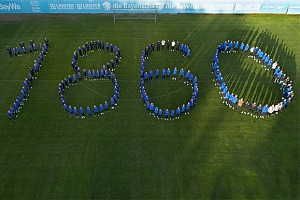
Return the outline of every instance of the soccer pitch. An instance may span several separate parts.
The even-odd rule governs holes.
[[[158,15],[157,24],[152,21],[142,20],[121,20],[114,24],[112,16],[106,15],[0,15],[0,89],[1,93],[0,104],[0,199],[67,199],[72,198],[125,199],[258,199],[299,199],[299,108],[300,16],[273,15]],[[271,56],[277,59],[285,72],[293,81],[295,100],[281,113],[273,117],[262,119],[257,119],[228,108],[222,101],[213,80],[211,64],[214,52],[218,44],[228,39],[256,45],[262,49],[271,50]],[[118,45],[121,50],[122,62],[115,72],[117,76],[120,89],[120,100],[116,108],[103,116],[80,119],[71,118],[64,112],[57,94],[59,82],[73,72],[70,66],[73,52],[90,40],[101,40]],[[146,65],[147,69],[178,68],[190,69],[197,77],[200,91],[197,103],[190,114],[173,121],[158,120],[149,115],[142,103],[139,90],[140,55],[143,48],[162,39],[179,41],[190,46],[191,56],[188,61],[175,52],[153,52]],[[255,62],[238,53],[220,55],[221,69],[232,91],[251,100],[260,99],[264,104],[280,100],[280,91],[278,85],[273,83],[273,79]],[[16,121],[9,122],[6,114],[20,90],[36,55],[32,54],[10,58],[6,50],[7,44],[14,48],[21,40],[28,45],[30,38],[37,42],[42,42],[45,36],[50,40],[51,47],[39,74],[31,90],[30,95]],[[87,81],[71,88],[65,94],[67,101],[75,105],[91,106],[100,103],[113,94],[113,86],[103,81]],[[158,81],[147,84],[147,91],[157,104],[163,107],[180,105],[190,98],[190,91],[184,89],[182,83],[174,81]],[[95,52],[83,58],[79,58],[80,69],[96,69],[107,63],[112,57],[109,53]]]

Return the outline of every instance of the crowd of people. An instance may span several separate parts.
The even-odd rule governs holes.
[[[47,53],[50,46],[49,40],[46,38],[44,38],[44,43],[39,43],[39,47],[38,48],[33,40],[30,40],[28,46],[23,42],[21,41],[19,45],[20,47],[17,46],[12,48],[9,46],[6,47],[6,49],[8,53],[11,58],[14,57],[23,56],[21,55],[26,55],[29,53],[38,53],[39,51],[43,53]]]
[[[187,115],[192,109],[196,103],[198,96],[199,91],[198,86],[197,77],[189,70],[185,71],[182,67],[178,74],[178,70],[176,66],[172,71],[170,68],[160,70],[156,68],[155,72],[151,70],[148,73],[146,70],[146,61],[149,57],[155,50],[155,43],[150,44],[144,49],[142,51],[140,59],[141,63],[140,66],[140,90],[143,103],[149,113],[158,119],[171,120],[179,119],[181,115]],[[190,100],[186,103],[176,108],[161,108],[155,105],[149,97],[146,92],[145,83],[149,82],[153,80],[165,79],[169,79],[172,75],[172,80],[177,80],[178,76],[186,84],[192,86],[193,91]],[[188,59],[190,55],[190,50],[188,46],[174,41],[170,42],[169,40],[163,40],[157,42],[156,50],[158,51],[166,49],[167,50],[180,52],[180,54]]]
[[[106,48],[104,48],[104,44],[102,41],[94,42],[86,42],[83,47],[79,47],[78,52],[74,51],[72,62],[72,67],[76,74],[70,75],[62,80],[58,85],[58,94],[63,107],[64,111],[70,115],[70,117],[80,118],[84,119],[86,115],[87,117],[95,116],[99,116],[109,112],[109,110],[114,108],[119,100],[119,88],[116,76],[113,72],[116,66],[118,66],[121,61],[121,56],[119,48],[117,46],[110,44],[109,46],[107,41],[105,44]],[[111,80],[114,86],[114,94],[109,101],[106,101],[98,106],[98,105],[83,107],[82,106],[78,107],[69,105],[65,100],[64,93],[71,85],[75,85],[84,80],[92,81],[97,80]],[[115,63],[113,59],[99,70],[87,70],[83,69],[82,72],[79,66],[78,68],[78,58],[86,56],[90,53],[96,51],[110,51],[111,55],[115,55]]]
[[[213,68],[212,73],[214,74],[216,83],[215,84],[219,88],[219,92],[224,103],[233,109],[237,109],[239,111],[244,114],[249,114],[254,117],[259,118],[263,118],[271,116],[277,114],[287,107],[294,99],[294,94],[293,89],[292,82],[289,77],[285,74],[277,62],[274,62],[270,55],[257,47],[252,47],[248,44],[243,43],[239,44],[239,41],[230,41],[228,40],[218,45],[213,58],[212,67]],[[276,104],[269,105],[267,104],[263,105],[259,103],[247,101],[237,95],[230,92],[227,84],[224,79],[219,67],[220,63],[219,58],[219,54],[224,53],[237,53],[235,52],[240,51],[252,58],[269,72],[270,68],[274,78],[274,83],[278,83],[282,92],[282,97],[281,101]]]
[[[108,42],[104,42],[99,40],[98,41],[94,41],[86,42],[81,48],[80,46],[76,52],[76,50],[74,51],[72,60],[71,64],[72,68],[74,71],[78,71],[78,58],[88,56],[88,54],[93,52],[96,51],[103,51],[110,52],[111,55],[115,55],[115,58],[110,60],[111,61],[106,64],[106,68],[111,71],[114,71],[116,67],[120,64],[121,60],[121,52],[118,46],[112,44]]]
[[[10,121],[12,120],[16,120],[21,109],[24,104],[24,102],[28,100],[29,93],[33,85],[34,81],[37,77],[41,67],[44,62],[44,58],[48,52],[50,45],[49,41],[46,37],[44,40],[44,44],[40,46],[40,50],[36,49],[34,41],[32,40],[29,41],[28,49],[33,49],[28,52],[33,52],[38,54],[37,58],[34,61],[34,62],[33,66],[30,66],[28,75],[23,82],[23,85],[20,92],[17,96],[14,103],[13,104],[8,110],[7,115]],[[10,57],[17,56],[21,56],[21,53],[17,52],[15,55],[15,50],[20,48],[13,48],[13,51],[8,45],[7,47],[8,52],[10,56]],[[27,53],[25,48],[25,44],[22,42],[20,42],[20,47],[25,50],[23,50],[24,55],[25,54]]]

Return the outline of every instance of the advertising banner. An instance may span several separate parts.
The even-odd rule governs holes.
[[[155,9],[160,13],[211,13],[215,14],[230,13],[240,14],[249,13],[263,13],[286,14],[300,14],[300,0],[0,0],[0,13],[113,13],[117,8],[120,12],[129,13],[134,13],[138,11],[145,10],[145,12]]]

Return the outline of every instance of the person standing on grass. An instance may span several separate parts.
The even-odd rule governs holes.
[[[161,42],[159,41],[157,41],[157,46],[156,44],[157,50],[158,51],[160,51],[161,46]]]
[[[12,50],[8,45],[7,48],[6,48],[10,57],[14,57],[13,56]]]
[[[264,118],[267,114],[268,110],[268,105],[267,104],[263,106],[261,111],[261,115],[260,118]]]
[[[163,39],[161,42],[161,49],[163,50],[165,46],[166,41]]]
[[[243,44],[245,43],[241,43],[240,48],[241,51],[243,51],[245,45]]]
[[[268,108],[268,116],[272,116],[274,112],[274,104],[272,104],[273,105]]]
[[[81,106],[79,109],[80,114],[82,119],[85,118],[84,111],[84,110]]]
[[[175,44],[176,44],[174,40],[173,40],[171,44],[171,51],[175,51]]]
[[[90,107],[87,107],[87,113],[90,118],[92,115],[92,113]]]
[[[75,118],[78,118],[78,111],[76,107],[75,108],[74,106],[73,111]]]
[[[159,109],[158,112],[158,119],[161,119],[162,117],[163,112],[162,109]]]
[[[246,44],[244,51],[244,53],[247,53],[249,49],[249,44]]]
[[[167,74],[167,78],[171,77],[170,76],[171,71],[170,70],[168,67],[166,73]]]
[[[190,70],[188,70],[185,75],[185,79],[184,83],[187,84],[188,84],[188,80],[190,75]]]
[[[46,38],[44,38],[44,42],[46,45],[48,49],[50,47],[50,43],[48,39]]]
[[[13,119],[15,121],[16,120],[13,113],[12,114],[10,110],[8,110],[7,115],[10,121]]]
[[[171,43],[168,39],[166,42],[166,50],[170,50],[170,45]]]
[[[190,49],[187,49],[187,51],[186,55],[187,61],[190,57],[191,53]]]
[[[244,99],[242,97],[239,101],[238,99],[237,109],[239,112],[244,103]],[[242,111],[242,113],[243,113],[243,112]]]
[[[274,82],[275,84],[275,82],[279,82],[280,79],[283,74],[283,72],[281,69],[277,74],[275,79]]]
[[[95,104],[93,108],[94,116],[94,117],[97,116],[99,116],[99,111],[97,106]]]
[[[247,114],[249,114],[249,110],[250,104],[247,100],[245,104],[244,103],[244,108],[242,112],[242,113]]]
[[[173,76],[172,80],[176,80],[177,74],[177,67],[175,67],[173,71]]]
[[[178,119],[180,115],[181,111],[180,107],[177,107],[176,111],[176,115],[175,119]]]
[[[169,110],[167,108],[164,113],[165,115],[165,120],[169,120]]]
[[[69,108],[70,109],[68,109],[70,117],[74,116],[73,115],[73,109],[70,105]]]
[[[255,117],[258,118],[258,116],[261,116],[262,109],[262,105],[260,104],[256,107],[255,112]]]

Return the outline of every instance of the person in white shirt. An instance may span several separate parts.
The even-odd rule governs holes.
[[[171,44],[171,51],[175,51],[175,44],[176,44],[174,40],[173,40]]]
[[[164,38],[161,42],[161,48],[164,49],[165,45],[166,40],[165,42]]]

